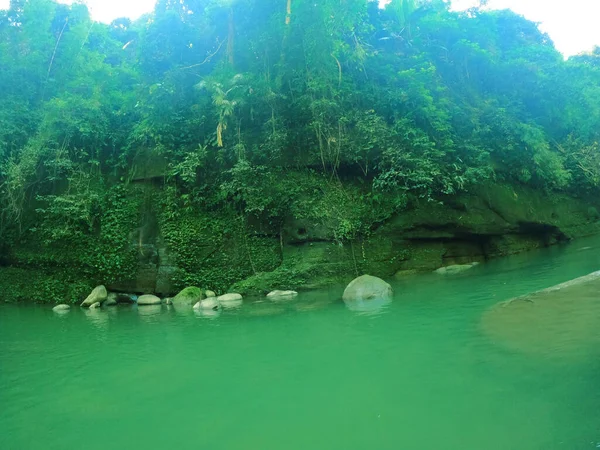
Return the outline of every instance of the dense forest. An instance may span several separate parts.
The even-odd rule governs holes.
[[[352,256],[342,270],[360,271],[369,257],[364,244],[383,224],[418,207],[432,214],[461,196],[476,195],[486,186],[510,186],[513,197],[520,192],[584,202],[598,196],[600,183],[600,49],[565,60],[537,25],[511,12],[476,9],[454,13],[444,1],[394,0],[384,8],[367,0],[158,0],[154,12],[134,21],[123,18],[106,25],[92,21],[85,4],[66,5],[49,0],[12,0],[8,10],[0,12],[0,256],[4,300],[27,298],[39,301],[77,300],[96,283],[116,283],[139,278],[140,261],[169,260],[168,282],[179,288],[192,283],[224,292],[234,283],[270,272],[269,286],[306,284],[312,279],[300,254],[286,255],[287,243],[326,242]],[[586,218],[599,219],[592,201]]]

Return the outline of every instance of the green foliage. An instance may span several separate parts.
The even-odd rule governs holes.
[[[160,203],[159,214],[159,223],[165,243],[174,251],[174,257],[178,270],[173,279],[176,288],[181,289],[187,286],[196,286],[224,293],[230,285],[259,271],[270,271],[279,265],[281,258],[278,240],[252,233],[245,220],[233,211],[222,210],[218,212],[212,212],[201,209],[195,204],[182,208],[186,199],[179,197],[174,189],[168,189],[156,200]]]

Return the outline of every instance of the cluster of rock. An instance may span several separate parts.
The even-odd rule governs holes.
[[[243,296],[237,293],[229,293],[217,296],[215,292],[210,290],[204,290],[194,286],[185,288],[174,297],[162,299],[155,295],[147,294],[138,297],[132,294],[116,293],[109,293],[104,285],[100,285],[95,288],[79,306],[93,309],[105,306],[113,306],[122,303],[131,304],[135,303],[139,306],[156,305],[172,305],[176,308],[180,307],[190,307],[195,310],[212,311],[223,309],[232,309],[240,307],[243,303]],[[299,294],[294,291],[274,291],[266,295],[268,299],[275,302],[291,300]],[[70,310],[70,306],[66,304],[59,304],[52,309],[56,312],[65,312]]]

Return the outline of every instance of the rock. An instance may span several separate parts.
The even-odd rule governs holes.
[[[197,310],[199,309],[210,310],[215,310],[219,309],[220,304],[216,297],[209,297],[211,298],[204,299],[194,304],[193,308]]]
[[[99,308],[101,307],[101,303],[100,302],[96,302],[94,303],[88,308],[93,309]]]
[[[201,289],[197,287],[187,287],[179,292],[172,300],[173,306],[191,306],[204,299],[204,295]]]
[[[216,296],[215,292],[210,290],[206,290],[204,293],[207,298],[212,297],[216,297]]]
[[[471,269],[480,263],[477,262],[461,265],[452,265],[440,268],[434,271],[435,273],[443,275],[452,275],[462,273]]]
[[[235,293],[230,293],[217,297],[216,299],[223,308],[228,309],[236,308],[242,305],[243,301],[242,295]]]
[[[346,288],[343,294],[343,301],[350,310],[362,313],[377,313],[386,305],[390,303],[392,299],[393,293],[392,287],[382,279],[367,275],[363,275],[352,281]]]
[[[58,312],[60,312],[69,311],[71,307],[69,306],[71,305],[63,304],[59,304],[53,308],[53,311]]]
[[[160,298],[154,295],[143,295],[138,298],[137,303],[139,306],[154,305],[159,305],[162,303]]]
[[[295,291],[287,290],[289,291],[276,290],[267,294],[267,298],[272,301],[284,301],[291,300],[297,296],[299,294]]]
[[[598,317],[600,317],[600,303],[597,296],[600,291],[600,272],[595,272],[589,275],[546,289],[496,304],[482,315],[481,328],[494,344],[524,353],[544,355],[548,357],[572,357],[586,359],[595,354],[600,346],[600,329],[598,325]]]
[[[368,275],[363,275],[353,280],[346,288],[343,294],[343,299],[345,302],[352,301],[366,301],[376,299],[391,299],[393,292],[392,287],[382,279]]]
[[[117,299],[118,295],[115,293],[109,293],[105,302],[104,301],[104,306],[116,306],[118,303]]]
[[[233,301],[242,300],[242,295],[235,293],[228,293],[230,294],[225,294],[218,297],[217,298],[218,301],[221,302]]]
[[[106,288],[102,285],[97,286],[81,304],[82,307],[89,307],[95,303],[103,303],[107,298],[108,294]]]

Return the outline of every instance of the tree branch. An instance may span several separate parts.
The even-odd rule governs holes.
[[[218,47],[213,53],[208,55],[203,62],[189,66],[181,68],[180,70],[185,70],[201,66],[210,61],[220,50],[222,46],[225,41],[221,41],[221,42]]]

